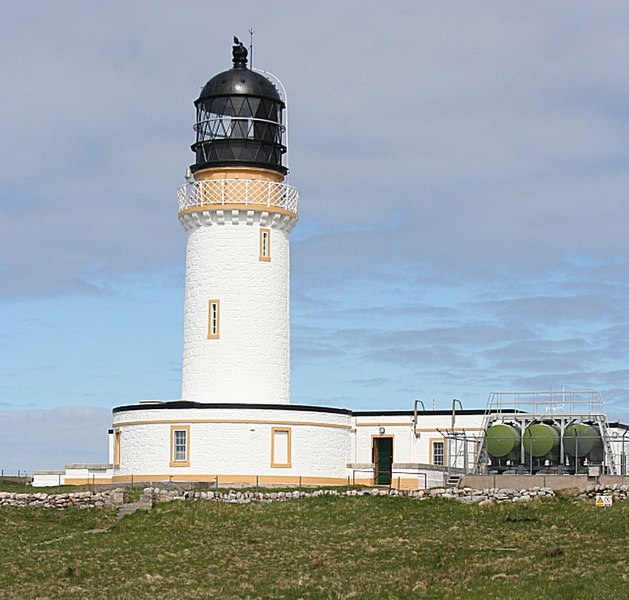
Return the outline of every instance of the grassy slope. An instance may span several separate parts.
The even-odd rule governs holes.
[[[617,503],[610,509],[597,509],[590,503],[570,499],[479,508],[441,500],[422,501],[384,497],[324,498],[268,504],[227,505],[206,501],[169,503],[114,523],[113,512],[98,510],[45,511],[36,509],[0,509],[0,598],[184,598],[239,597],[316,598],[341,597],[382,598],[560,598],[627,597],[629,548],[629,503]],[[89,529],[111,527],[104,533],[83,533]]]

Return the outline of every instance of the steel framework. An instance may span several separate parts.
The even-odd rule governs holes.
[[[592,390],[561,390],[559,391],[492,392],[489,397],[483,420],[482,431],[477,450],[475,472],[483,474],[489,471],[489,459],[485,442],[485,433],[490,426],[497,423],[505,423],[516,424],[523,433],[530,424],[541,422],[552,422],[560,431],[559,459],[556,465],[548,465],[559,473],[563,472],[570,460],[564,449],[564,432],[569,425],[576,422],[586,422],[592,425],[600,435],[603,447],[603,459],[600,466],[609,474],[614,475],[619,474],[614,455],[602,397],[599,392]],[[520,442],[521,463],[513,466],[520,472],[534,472],[533,459],[531,453],[528,465],[524,464],[525,450],[523,435]],[[569,467],[578,472],[578,461],[573,459]]]

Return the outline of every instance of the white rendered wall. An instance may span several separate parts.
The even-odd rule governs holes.
[[[295,217],[271,212],[247,210],[212,210],[181,215],[180,219],[187,232],[182,400],[208,403],[253,403],[286,404],[290,402],[289,255],[289,235],[296,222]],[[220,299],[220,339],[208,339],[208,301]],[[271,261],[260,261],[260,227],[271,229]]]
[[[64,485],[65,479],[65,471],[33,471],[32,487],[51,487]]]
[[[184,476],[191,480],[194,476],[217,475],[286,476],[320,478],[345,478],[349,446],[351,416],[343,414],[293,410],[253,409],[212,409],[210,404],[207,409],[158,409],[122,412],[114,414],[114,427],[120,431],[120,469],[116,469],[115,475],[153,475]],[[170,437],[172,426],[190,426],[189,443],[189,467],[170,467]],[[273,427],[289,428],[291,432],[291,467],[271,467],[271,445]]]
[[[412,463],[431,464],[431,445],[433,441],[445,441],[440,431],[452,430],[452,421],[450,415],[419,415],[417,427],[418,437],[413,432],[412,415],[381,415],[373,416],[354,416],[354,422],[356,430],[352,462],[362,464],[371,463],[373,436],[380,436],[379,430],[382,426],[385,431],[384,436],[393,436],[393,463],[404,464]],[[464,429],[470,436],[481,434],[483,414],[456,415],[454,429],[460,431]],[[469,455],[467,459],[472,466],[474,448],[471,442],[468,448]],[[458,464],[452,466],[463,467],[463,461],[461,457]],[[447,463],[447,453],[445,457]]]
[[[619,474],[629,475],[629,434],[625,429],[609,427],[609,432],[611,436],[611,444],[613,451],[617,470]],[[622,469],[624,463],[624,473]]]

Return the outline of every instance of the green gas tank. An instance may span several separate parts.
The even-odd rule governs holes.
[[[518,460],[520,452],[520,444],[521,432],[520,428],[509,424],[499,423],[491,426],[486,430],[485,439],[487,451],[490,457],[498,459],[503,458],[509,460]]]
[[[560,444],[560,430],[556,425],[549,423],[536,422],[527,426],[523,435],[523,446],[526,454],[535,458],[548,458],[557,454]]]
[[[583,458],[589,455],[599,438],[597,431],[590,425],[583,423],[572,423],[564,430],[563,439],[564,452],[574,458]]]

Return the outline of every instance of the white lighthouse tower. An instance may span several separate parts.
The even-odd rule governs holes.
[[[186,232],[186,260],[182,399],[170,401],[150,400],[114,408],[110,458],[112,482],[199,481],[253,485],[319,484],[347,482],[348,458],[352,452],[352,414],[346,409],[290,403],[289,236],[297,221],[298,191],[287,184],[285,111],[287,98],[280,83],[276,88],[270,76],[247,67],[247,50],[237,39],[233,49],[233,68],[209,79],[196,101],[195,156],[186,184],[178,190],[179,218]]]
[[[298,191],[285,183],[287,169],[283,159],[286,153],[284,121],[285,100],[270,79],[247,66],[247,49],[235,39],[232,68],[215,76],[207,82],[196,102],[196,141],[192,146],[196,159],[191,168],[191,181],[178,190],[179,218],[187,233],[182,388],[182,400],[203,403],[288,404],[290,400],[289,236],[297,221]]]

